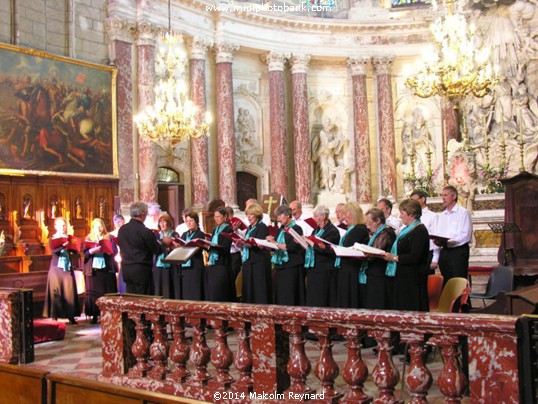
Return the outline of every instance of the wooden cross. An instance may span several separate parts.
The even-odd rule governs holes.
[[[278,206],[280,202],[282,199],[281,195],[276,193],[271,193],[273,194],[267,194],[263,196],[262,201],[262,207],[266,207],[267,209],[266,211],[273,221],[275,219],[273,209],[274,211],[274,206]]]

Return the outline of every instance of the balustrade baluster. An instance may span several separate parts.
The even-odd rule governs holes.
[[[364,393],[363,388],[368,376],[368,369],[361,356],[360,333],[360,329],[352,329],[350,330],[342,330],[341,333],[346,335],[348,355],[342,372],[342,376],[345,382],[350,386],[350,390],[341,401],[343,403],[371,403],[373,398]]]
[[[215,330],[215,346],[211,353],[211,362],[216,369],[216,376],[211,383],[214,388],[228,389],[234,380],[229,373],[230,367],[233,362],[233,354],[229,347],[227,342],[228,328],[228,321],[214,321],[213,326]]]
[[[150,364],[148,363],[149,353],[149,342],[146,333],[148,329],[144,314],[138,314],[132,313],[128,317],[135,322],[136,338],[131,348],[133,355],[136,359],[136,363],[133,367],[129,369],[128,374],[130,378],[140,378],[145,377],[147,373],[151,368]]]
[[[238,349],[234,364],[239,373],[239,378],[234,385],[234,390],[247,393],[253,390],[252,366],[253,362],[252,357],[252,353],[250,345],[250,323],[241,323],[236,327],[238,330]]]
[[[439,335],[434,337],[429,341],[440,347],[444,365],[443,369],[438,379],[439,390],[444,394],[446,403],[460,403],[462,399],[462,395],[467,385],[467,381],[463,372],[458,358],[460,354],[458,337],[453,335]]]
[[[211,376],[207,371],[207,364],[209,363],[211,354],[210,350],[206,342],[206,337],[205,320],[199,319],[195,319],[190,322],[194,328],[194,338],[190,354],[190,359],[196,367],[193,377],[193,381],[202,385],[206,385]]]
[[[320,393],[323,393],[325,398],[329,400],[334,401],[342,395],[334,389],[334,382],[339,373],[339,369],[337,364],[333,357],[332,348],[333,345],[331,341],[330,334],[331,330],[327,328],[312,327],[311,331],[318,336],[320,352],[320,356],[315,368],[315,373],[321,384]]]
[[[410,364],[406,373],[407,374],[402,375],[403,380],[402,383],[405,382],[410,391],[411,397],[410,403],[415,404],[423,404],[429,402],[426,398],[428,391],[431,386],[433,378],[431,373],[425,364],[424,336],[421,334],[408,334],[402,333],[401,338],[402,341],[408,343],[409,348],[408,349],[410,356]]]
[[[185,339],[185,331],[184,319],[174,316],[169,319],[172,329],[174,341],[170,349],[169,356],[173,364],[172,370],[167,378],[179,383],[184,383],[190,375],[190,372],[186,369],[186,364],[189,358],[190,348]]]
[[[377,386],[379,391],[379,397],[373,401],[375,403],[399,403],[394,394],[395,387],[399,380],[399,373],[393,362],[392,353],[392,341],[390,332],[378,331],[374,331],[370,334],[378,343],[378,361],[372,373],[374,382]]]
[[[150,355],[153,363],[153,367],[147,374],[149,378],[156,380],[164,380],[167,373],[169,373],[168,364],[168,345],[165,325],[164,316],[154,315],[156,316],[148,316],[148,318],[153,324],[154,337],[149,349]]]
[[[284,326],[283,330],[290,333],[290,351],[289,360],[287,364],[287,371],[291,379],[289,388],[287,392],[298,394],[311,393],[314,391],[306,383],[307,378],[311,370],[311,364],[305,352],[304,346],[305,344],[305,340],[302,326]]]

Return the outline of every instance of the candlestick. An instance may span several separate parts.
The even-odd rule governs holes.
[[[487,128],[487,119],[485,115],[483,118],[484,135],[484,139],[485,155],[486,163],[489,167],[489,146]]]
[[[524,128],[522,118],[522,113],[520,109],[518,116],[519,114],[519,123],[520,131],[519,135],[520,141],[519,140],[520,156],[520,166],[519,171],[521,172],[525,171],[524,160],[524,143],[523,132]]]

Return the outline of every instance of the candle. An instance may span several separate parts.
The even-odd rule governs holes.
[[[484,141],[485,145],[488,145],[488,141],[487,124],[487,119],[485,115],[483,118],[484,137]]]
[[[519,118],[520,136],[520,142],[523,143],[523,132],[524,130],[522,118],[522,112],[520,109],[519,114]]]
[[[501,114],[500,119],[500,123],[501,139],[503,144],[505,143],[504,128],[504,116],[502,104],[500,104],[500,110]]]

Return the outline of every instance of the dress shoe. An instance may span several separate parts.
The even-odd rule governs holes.
[[[74,317],[70,318],[69,319],[69,323],[73,325],[77,325],[78,324]]]
[[[90,319],[90,324],[97,324],[98,320],[98,316],[92,316],[91,321]]]

